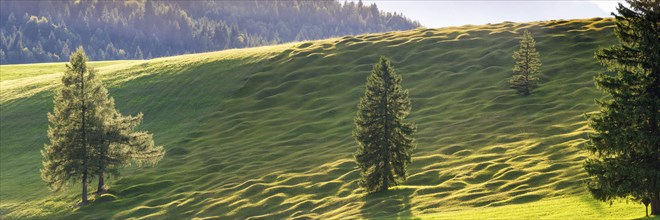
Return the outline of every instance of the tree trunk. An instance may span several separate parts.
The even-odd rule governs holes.
[[[389,73],[384,72],[385,90],[383,98],[383,107],[384,123],[383,130],[384,140],[390,140],[390,134],[388,125],[390,121],[389,97],[388,93],[390,88],[390,83]],[[385,157],[383,162],[384,164],[381,176],[383,178],[382,180],[381,187],[380,191],[388,191],[389,180],[388,173],[390,173],[389,161],[390,159],[390,149],[385,141],[385,146],[381,146],[383,150],[384,157]]]
[[[96,194],[99,195],[104,193],[105,192],[104,181],[104,174],[102,171],[99,175],[98,185]]]
[[[529,81],[529,74],[530,70],[529,63],[530,59],[529,52],[529,42],[527,42],[526,45],[527,45],[525,53],[525,89],[524,96],[528,96],[530,94]]]
[[[81,94],[82,98],[81,100],[82,106],[81,104],[82,110],[82,119],[81,130],[82,136],[83,158],[83,165],[82,188],[82,197],[81,206],[86,204],[88,202],[87,189],[87,182],[88,172],[87,165],[88,167],[87,160],[88,154],[87,149],[85,123],[85,111],[84,76],[84,71],[81,71]]]
[[[101,152],[102,155],[99,156],[99,171],[98,176],[99,180],[98,181],[98,185],[96,194],[99,195],[104,193],[105,192],[104,179],[104,174],[105,170],[103,158],[103,153],[105,152]]]
[[[86,168],[84,172],[83,171],[82,182],[82,200],[80,204],[82,206],[88,203],[87,186],[87,173]]]
[[[389,185],[388,181],[388,177],[387,176],[383,174],[383,179],[381,187],[379,191],[381,192],[389,190],[388,189],[388,185]]]
[[[646,210],[646,217],[649,217],[648,207],[651,201],[651,200],[647,198],[643,198],[641,201],[643,205],[644,203]]]
[[[656,216],[660,216],[660,193],[656,193],[656,194],[653,199],[652,197],[651,204],[651,214]]]

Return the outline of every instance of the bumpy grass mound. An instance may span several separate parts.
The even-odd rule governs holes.
[[[166,146],[166,156],[156,168],[127,168],[121,178],[112,179],[109,194],[88,206],[73,208],[81,192],[76,184],[66,193],[50,193],[39,178],[40,150],[46,142],[47,112],[52,111],[52,96],[59,74],[20,74],[21,66],[1,66],[0,159],[0,214],[5,218],[184,218],[288,218],[471,217],[498,217],[488,214],[509,213],[505,218],[555,217],[626,218],[643,216],[643,205],[620,203],[610,207],[588,197],[581,182],[585,176],[581,163],[589,155],[581,149],[588,131],[582,114],[596,109],[593,99],[601,96],[591,78],[602,69],[592,57],[597,47],[615,43],[610,19],[592,19],[529,23],[509,23],[374,34],[256,48],[188,55],[150,60],[112,63],[98,68],[122,112],[128,114],[145,113],[143,128],[153,132],[157,143]],[[371,66],[380,55],[388,56],[404,79],[403,85],[410,90],[413,106],[409,120],[418,123],[418,144],[406,184],[381,194],[367,195],[356,185],[359,174],[351,156],[356,147],[351,134],[356,106]],[[524,28],[534,33],[543,63],[541,86],[528,97],[521,97],[506,86],[513,62],[511,55],[517,44],[517,37]],[[43,69],[60,73],[65,68],[43,64]],[[534,209],[535,204],[552,209]]]

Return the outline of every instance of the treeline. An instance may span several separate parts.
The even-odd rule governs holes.
[[[21,63],[67,61],[72,51],[79,46],[86,48],[87,55],[94,60],[131,59],[145,59],[164,56],[275,44],[285,42],[319,39],[338,36],[412,29],[421,26],[418,22],[412,21],[397,13],[386,13],[379,10],[375,4],[366,5],[361,2],[340,2],[333,0],[314,1],[298,0],[274,1],[163,1],[144,0],[123,1],[0,1],[0,63]]]

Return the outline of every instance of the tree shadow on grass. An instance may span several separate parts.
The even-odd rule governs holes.
[[[391,188],[390,190],[383,192],[368,194],[363,197],[364,203],[361,209],[361,216],[365,219],[380,219],[384,218],[401,219],[415,219],[411,212],[410,196],[413,192],[413,189],[403,188]]]

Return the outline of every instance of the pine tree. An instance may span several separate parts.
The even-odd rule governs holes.
[[[417,128],[411,123],[407,123],[403,121],[410,112],[411,105],[407,90],[404,90],[401,86],[402,77],[395,72],[388,59],[380,56],[379,62],[373,66],[373,69],[367,79],[366,90],[358,105],[358,109],[355,119],[356,127],[353,134],[358,144],[358,149],[355,155],[357,163],[361,170],[362,179],[359,184],[369,192],[378,192],[387,190],[389,186],[395,186],[406,179],[406,169],[411,160],[412,151],[415,147],[415,140],[413,136]]]
[[[536,87],[539,79],[541,62],[539,56],[539,54],[536,50],[535,45],[535,41],[529,31],[525,30],[520,41],[520,49],[514,52],[513,57],[515,61],[515,64],[513,68],[513,77],[509,80],[510,88],[514,89],[519,93],[525,96],[529,95],[532,89]]]
[[[660,215],[660,50],[660,4],[653,0],[629,1],[630,9],[620,4],[617,9],[618,15],[613,13],[616,19],[616,27],[615,32],[619,41],[618,45],[599,50],[596,54],[596,58],[611,71],[617,73],[600,73],[594,78],[598,88],[608,94],[608,99],[596,100],[600,107],[598,112],[587,115],[590,126],[594,131],[586,148],[595,155],[585,161],[585,169],[589,176],[586,182],[589,190],[594,197],[602,201],[612,201],[615,197],[640,199],[647,207],[650,202],[652,215]]]
[[[92,157],[94,150],[93,142],[102,135],[101,125],[104,121],[97,116],[105,100],[95,92],[102,86],[95,77],[95,71],[87,67],[87,58],[82,48],[78,48],[70,57],[70,65],[66,65],[66,70],[62,78],[62,85],[58,90],[54,98],[54,112],[47,115],[51,124],[48,131],[48,136],[51,144],[46,144],[42,154],[45,158],[41,172],[42,179],[54,190],[64,190],[69,180],[82,180],[82,205],[87,204],[87,185],[92,179],[91,175],[94,171]]]

